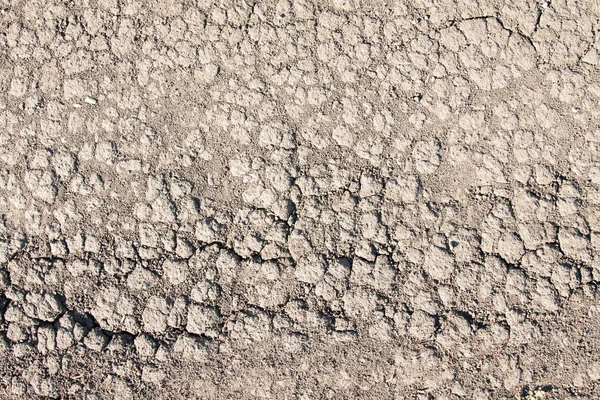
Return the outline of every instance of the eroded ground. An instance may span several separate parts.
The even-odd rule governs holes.
[[[0,17],[0,398],[165,398],[300,398],[537,399],[597,398],[600,393],[600,65],[599,9],[597,1],[440,1],[376,2],[356,0],[260,2],[185,0],[75,0],[71,1],[1,0]]]

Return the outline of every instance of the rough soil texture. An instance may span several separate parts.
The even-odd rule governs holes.
[[[0,398],[147,399],[295,398],[540,399],[598,398],[600,391],[600,11],[597,1],[415,1],[395,2],[352,0],[272,2],[183,0],[0,0]]]

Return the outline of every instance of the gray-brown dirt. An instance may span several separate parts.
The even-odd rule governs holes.
[[[432,1],[302,0],[271,2],[184,0],[0,0],[0,398],[151,399],[299,398],[534,399],[596,398],[600,397],[600,11],[597,0]]]

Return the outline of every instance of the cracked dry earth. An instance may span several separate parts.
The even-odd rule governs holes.
[[[182,0],[0,0],[0,399],[274,398],[561,399],[600,397],[600,9],[596,1],[430,1],[382,2],[355,0],[271,2]]]

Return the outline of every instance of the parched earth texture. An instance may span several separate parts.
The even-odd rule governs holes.
[[[600,8],[597,0],[293,1],[119,0],[0,0],[0,398],[5,399],[495,399],[592,399],[600,397]]]

